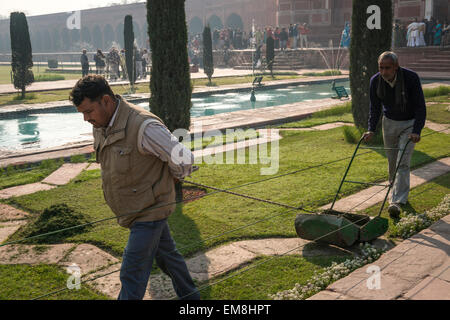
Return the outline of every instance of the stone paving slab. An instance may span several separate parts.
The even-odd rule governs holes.
[[[19,186],[9,188],[1,190],[0,191],[0,199],[7,199],[16,196],[20,196],[35,193],[35,192],[49,190],[55,188],[55,186],[47,185],[49,184],[45,184],[38,182],[40,183],[36,183]]]
[[[95,170],[99,170],[101,169],[101,165],[98,163],[92,163],[85,169],[88,171]]]
[[[76,249],[69,254],[60,265],[67,267],[75,263],[80,269],[82,275],[86,274],[105,266],[109,264],[114,264],[119,263],[119,260],[106,252],[90,244],[81,244],[76,247]]]
[[[34,250],[35,245],[29,245],[16,244],[0,247],[0,264],[31,264],[31,265],[43,263],[48,264],[57,264],[65,255],[68,251],[76,245],[72,244],[66,244],[48,245],[44,245],[49,248],[43,252],[39,252]]]
[[[384,200],[385,192],[381,192],[377,194],[384,187],[374,186],[363,190],[357,193],[342,199],[336,202],[333,209],[340,211],[354,211],[352,212],[363,210]],[[442,175],[450,172],[450,157],[448,157],[431,163],[412,171],[410,177],[410,187],[413,188]],[[319,208],[322,209],[327,209],[331,207],[331,203]],[[388,184],[388,180],[380,183],[383,184]]]
[[[425,126],[433,130],[434,131],[442,131],[442,133],[450,134],[450,125],[448,124],[443,124],[435,123],[430,121],[426,121]]]
[[[27,218],[29,215],[28,213],[8,205],[0,203],[0,221],[3,221],[18,220]]]
[[[175,290],[173,289],[173,285],[171,280],[169,276],[168,276],[163,273],[156,275],[151,275],[147,289],[146,295],[144,296],[144,300],[168,300],[177,297]]]
[[[9,236],[13,234],[23,225],[27,223],[26,221],[15,221],[11,222],[6,222],[0,223],[0,243],[4,242]]]
[[[233,244],[223,246],[200,254],[186,261],[189,270],[192,274],[193,278],[200,281],[204,281],[217,276],[223,273],[237,268],[246,261],[250,261],[257,257],[255,254],[240,247]]]
[[[268,255],[266,256],[281,255],[287,254],[294,255],[311,256],[334,255],[352,254],[352,251],[333,246],[317,244],[310,241],[299,238],[289,238],[285,239],[279,238],[273,239],[247,240],[235,242],[233,245],[238,246],[257,255]]]
[[[94,286],[98,290],[104,294],[109,296],[114,299],[117,299],[121,288],[120,275],[119,271],[115,272],[115,271],[120,269],[121,263],[113,265],[103,270],[94,273],[89,275],[81,280],[84,281],[107,274],[107,275],[95,280],[89,281],[88,284]]]
[[[430,228],[423,230],[382,255],[377,261],[356,270],[346,277],[339,280],[329,286],[323,291],[308,299],[314,300],[327,299],[339,299],[340,295],[366,300],[423,299],[431,299],[450,300],[450,283],[447,279],[450,275],[450,238],[448,234],[450,219],[449,214],[431,227],[440,226],[440,231],[435,232]],[[366,272],[370,266],[379,266],[381,276],[380,289],[368,289],[367,282],[371,274]],[[442,230],[444,224],[447,230]]]
[[[450,300],[449,294],[450,290],[450,282],[437,278],[431,277],[427,277],[420,283],[416,287],[409,291],[405,294],[404,298],[411,300]]]
[[[42,181],[42,183],[61,186],[66,184],[70,182],[74,178],[80,174],[88,165],[88,163],[65,163],[58,169],[51,174]]]

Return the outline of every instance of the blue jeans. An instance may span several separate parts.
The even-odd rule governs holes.
[[[154,259],[160,269],[170,277],[176,293],[180,299],[193,300],[201,299],[199,293],[190,275],[183,257],[176,249],[174,241],[171,236],[167,222],[167,218],[159,221],[143,222],[136,222],[131,227],[128,243],[124,251],[120,277],[122,287],[118,297],[119,300],[141,300],[144,296]]]

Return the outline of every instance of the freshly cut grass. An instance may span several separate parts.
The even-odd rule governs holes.
[[[444,124],[450,124],[450,101],[448,101],[448,104],[438,104],[428,105],[427,108],[427,120],[429,120],[433,122]]]
[[[296,255],[291,256],[269,257],[259,257],[239,270],[233,271],[205,283],[199,284],[199,288],[205,287],[200,293],[202,299],[213,300],[270,300],[268,294],[274,294],[281,290],[294,287],[296,283],[305,284],[313,276],[315,271],[319,273],[325,268],[331,265],[334,261],[338,263],[345,261],[350,256],[334,256],[312,257],[307,258]]]
[[[49,175],[63,164],[64,160],[60,159],[58,160],[46,160],[42,161],[40,165],[36,166],[34,165],[30,167],[14,166],[9,166],[5,168],[0,168],[0,190],[3,189],[20,185],[33,183],[40,181]]]

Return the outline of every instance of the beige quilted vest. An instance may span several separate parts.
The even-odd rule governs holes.
[[[135,222],[162,220],[170,215],[175,209],[175,204],[162,206],[175,201],[174,177],[170,174],[168,164],[151,155],[143,154],[140,138],[146,125],[146,120],[153,119],[161,120],[152,113],[131,104],[121,98],[119,109],[112,127],[107,129],[104,135],[104,129],[94,129],[94,147],[96,151],[96,160],[101,164],[102,186],[105,200],[117,217],[119,225],[128,228]]]

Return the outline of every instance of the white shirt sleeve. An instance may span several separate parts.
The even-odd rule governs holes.
[[[145,122],[146,124],[141,137],[138,138],[141,144],[141,148],[144,152],[155,156],[164,162],[168,162],[169,169],[173,176],[178,179],[181,179],[191,174],[194,161],[194,157],[191,151],[182,144],[178,140],[162,123],[155,119],[150,119]]]

